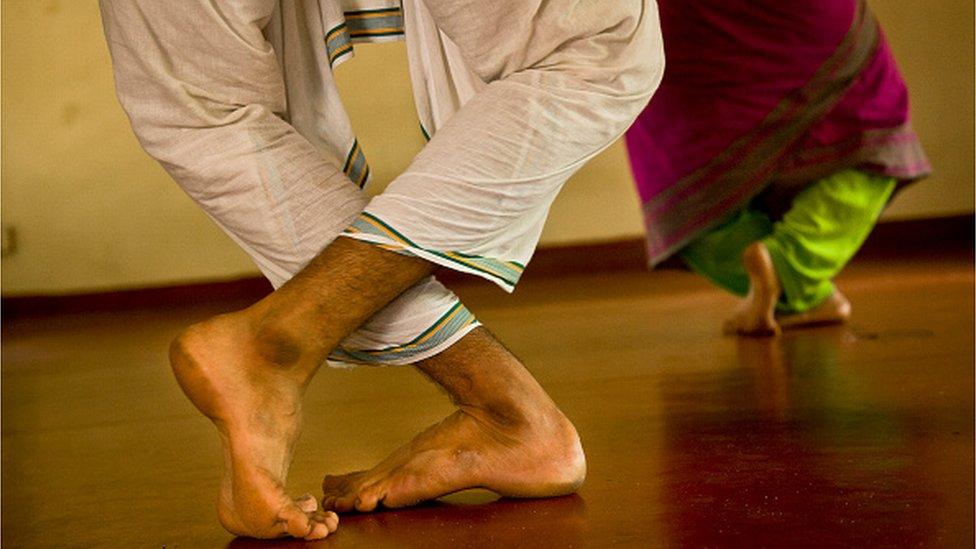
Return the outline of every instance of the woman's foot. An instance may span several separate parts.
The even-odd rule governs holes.
[[[744,250],[742,258],[750,280],[749,292],[732,316],[726,321],[723,329],[726,334],[735,334],[749,336],[775,336],[781,334],[781,328],[775,315],[775,308],[781,292],[779,281],[767,247],[761,242],[755,242]]]
[[[837,289],[824,302],[810,310],[801,313],[785,314],[777,314],[776,318],[781,327],[785,329],[844,323],[849,320],[851,313],[851,305],[847,298]]]
[[[779,280],[767,248],[762,242],[757,242],[747,247],[743,254],[743,262],[749,275],[751,289],[732,317],[726,321],[724,328],[725,333],[752,336],[770,336],[779,335],[783,329],[842,323],[846,322],[851,314],[851,304],[843,294],[837,290],[819,305],[805,312],[788,314],[776,313],[775,308],[781,292]]]

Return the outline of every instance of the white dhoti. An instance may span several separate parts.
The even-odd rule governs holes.
[[[340,234],[487,278],[511,291],[531,257],[551,203],[568,176],[624,132],[649,99],[663,72],[663,53],[655,6],[651,0],[505,0],[487,3],[464,0],[381,0],[179,0],[101,0],[103,22],[114,65],[118,95],[144,148],[163,165],[176,181],[251,257],[277,288]],[[369,181],[369,170],[335,86],[330,69],[350,56],[354,42],[405,38],[421,128],[432,138],[407,170],[369,203],[360,188]],[[410,364],[444,350],[477,325],[474,316],[447,290],[431,277],[408,290],[344,341],[329,359],[348,362]]]

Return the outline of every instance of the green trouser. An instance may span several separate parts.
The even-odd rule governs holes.
[[[769,251],[782,288],[778,311],[785,314],[804,312],[820,304],[834,292],[833,279],[859,249],[875,224],[896,186],[895,179],[847,169],[832,175],[810,185],[797,195],[790,209],[780,221],[774,222],[764,213],[750,206],[722,225],[700,236],[681,251],[681,256],[694,271],[721,287],[743,297],[749,290],[749,278],[742,261],[742,252],[753,243],[761,240]]]

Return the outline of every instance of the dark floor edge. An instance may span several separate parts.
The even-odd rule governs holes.
[[[0,312],[8,318],[26,316],[184,306],[201,302],[254,301],[270,292],[272,286],[264,279],[257,276],[235,280],[68,295],[42,295],[3,297],[0,301]],[[886,221],[877,226],[858,255],[858,262],[907,254],[922,257],[926,255],[965,254],[972,258],[976,223],[972,214],[939,218]],[[646,259],[643,239],[635,238],[624,240],[591,244],[539,248],[524,278],[541,279],[570,275],[646,270]],[[457,272],[442,269],[437,276],[448,285],[470,283],[472,278]],[[666,262],[663,267],[681,267],[676,261]]]

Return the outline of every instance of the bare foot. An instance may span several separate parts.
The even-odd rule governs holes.
[[[585,460],[577,433],[569,421],[557,410],[532,424],[495,419],[483,410],[462,408],[443,421],[430,427],[371,470],[336,476],[325,476],[323,508],[344,512],[351,511],[369,512],[380,506],[391,508],[405,507],[469,488],[485,488],[507,497],[549,497],[569,494],[577,491],[585,476]]]
[[[756,242],[745,249],[742,258],[750,279],[750,287],[749,292],[731,318],[726,321],[724,327],[724,333],[752,336],[776,336],[782,332],[775,316],[775,307],[781,293],[779,282],[769,253],[763,242]]]
[[[223,443],[225,467],[218,503],[218,515],[223,526],[233,534],[262,538],[292,536],[311,540],[323,538],[336,530],[339,518],[332,512],[318,511],[316,499],[309,495],[294,500],[286,494],[284,484],[301,424],[301,397],[307,380],[298,378],[292,370],[269,361],[267,352],[259,352],[250,318],[246,311],[216,317],[188,328],[173,342],[170,352],[171,365],[180,385],[193,404],[216,425]]]
[[[839,324],[846,322],[851,316],[851,304],[839,290],[835,290],[825,301],[816,307],[802,313],[776,315],[778,323],[785,329],[820,325]]]

